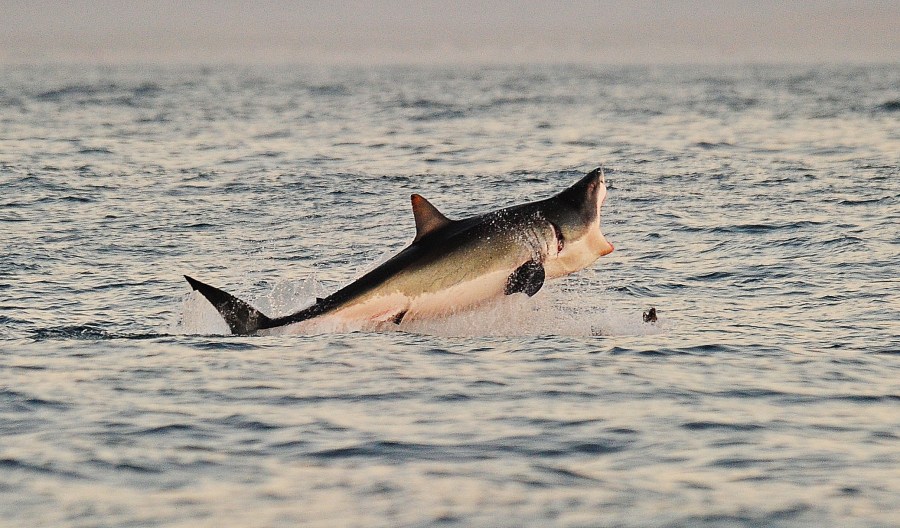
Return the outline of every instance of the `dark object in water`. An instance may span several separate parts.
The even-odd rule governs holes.
[[[655,307],[651,307],[648,311],[643,313],[643,321],[646,323],[655,323],[657,320],[657,316]]]
[[[891,112],[900,111],[900,100],[890,100],[885,102],[878,106],[879,110]]]

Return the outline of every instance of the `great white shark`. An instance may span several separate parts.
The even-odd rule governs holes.
[[[404,321],[437,318],[470,309],[504,296],[520,293],[532,296],[540,290],[546,280],[559,277],[584,269],[614,250],[601,231],[600,211],[607,194],[604,172],[599,168],[590,172],[573,185],[552,197],[458,220],[449,219],[418,193],[410,196],[417,234],[411,243],[391,258],[334,293],[295,313],[278,317],[269,317],[247,303],[221,290],[185,275],[191,287],[202,294],[221,314],[233,334],[269,333],[273,329],[292,326],[291,331],[302,331],[304,323],[316,321],[370,325],[399,325]]]

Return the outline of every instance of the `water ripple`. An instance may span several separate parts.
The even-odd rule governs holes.
[[[0,90],[5,149],[0,164],[0,293],[0,491],[0,525],[218,525],[589,526],[894,526],[897,480],[898,334],[896,330],[898,147],[895,118],[900,71],[895,65],[828,66],[654,67],[526,66],[411,68],[80,66],[2,67]],[[408,243],[416,233],[408,195],[420,192],[455,219],[550,196],[602,163],[610,189],[601,222],[616,250],[585,271],[547,283],[533,298],[513,295],[489,307],[394,332],[321,332],[314,335],[231,336],[216,310],[191,294],[181,274],[196,273],[273,313],[289,313],[343,285]],[[657,309],[658,322],[642,321],[650,307]]]

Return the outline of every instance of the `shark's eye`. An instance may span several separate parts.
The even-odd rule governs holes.
[[[564,236],[559,226],[552,222],[550,222],[552,227],[557,244],[557,253],[561,252],[565,244]]]

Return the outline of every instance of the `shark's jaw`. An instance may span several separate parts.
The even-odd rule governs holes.
[[[555,278],[567,275],[586,268],[592,264],[600,257],[610,253],[615,249],[606,239],[601,231],[598,225],[589,230],[584,236],[568,244],[555,256],[549,256],[544,263],[545,273],[548,278]]]
[[[545,271],[548,278],[556,278],[576,272],[588,267],[600,257],[612,253],[614,249],[613,245],[607,240],[601,230],[600,223],[602,206],[606,199],[607,193],[604,177],[602,171],[595,183],[596,188],[592,189],[587,213],[584,217],[578,218],[567,228],[560,231],[577,235],[560,239],[558,251],[548,253],[544,264]],[[577,220],[587,220],[586,224],[578,225]]]

